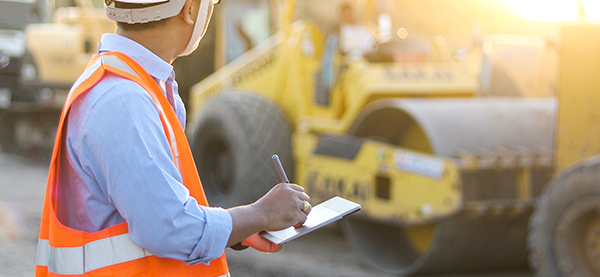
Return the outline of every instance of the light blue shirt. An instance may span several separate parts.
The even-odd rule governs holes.
[[[204,263],[222,256],[232,229],[232,218],[224,209],[199,206],[182,183],[182,177],[176,166],[154,102],[144,88],[130,81],[107,72],[104,78],[85,94],[73,103],[68,119],[66,138],[63,147],[59,177],[58,206],[57,212],[60,221],[67,226],[90,233],[127,221],[131,239],[139,245],[157,256],[183,260],[190,264]],[[127,38],[113,34],[104,34],[99,45],[99,52],[116,51],[126,54],[142,66],[157,82],[166,94],[165,86],[169,78],[174,79],[173,67],[141,45]],[[177,84],[173,82],[173,94],[167,96],[175,110],[181,125],[185,127],[185,108],[177,92]]]

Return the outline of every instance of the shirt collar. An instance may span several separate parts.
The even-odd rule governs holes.
[[[98,47],[98,52],[101,53],[115,51],[120,52],[130,57],[143,67],[150,75],[159,80],[166,81],[173,71],[173,67],[155,54],[140,44],[126,37],[115,34],[103,34]]]

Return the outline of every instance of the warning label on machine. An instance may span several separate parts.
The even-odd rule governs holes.
[[[428,156],[401,150],[396,150],[394,153],[394,164],[397,169],[439,179],[443,177],[444,169],[444,160],[440,158],[436,158]]]

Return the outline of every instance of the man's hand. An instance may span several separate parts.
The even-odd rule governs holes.
[[[256,234],[264,230],[279,230],[287,228],[291,226],[300,227],[306,220],[307,216],[311,210],[310,204],[303,212],[305,206],[304,201],[309,202],[311,198],[305,193],[304,188],[295,184],[285,183],[280,183],[274,187],[261,198],[252,204],[245,206],[241,206],[228,209],[233,221],[233,229],[228,242],[228,247],[254,235],[262,240],[266,240]],[[280,250],[271,246],[259,246],[258,240],[253,240],[260,251],[269,250]]]
[[[242,245],[249,246],[259,251],[268,253],[272,253],[280,251],[283,247],[284,246],[283,244],[279,245],[272,242],[259,235],[259,233],[255,233],[242,241]]]
[[[304,201],[310,202],[310,197],[304,192],[304,188],[295,184],[281,183],[274,187],[264,196],[251,205],[254,206],[263,211],[263,215],[267,216],[265,230],[279,230],[287,228],[291,226],[301,226],[306,220],[311,208],[310,207],[305,211],[301,211],[304,207]]]

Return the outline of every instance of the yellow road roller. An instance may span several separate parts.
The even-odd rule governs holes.
[[[404,275],[513,269],[530,267],[540,276],[600,276],[600,159],[586,159],[600,154],[600,77],[600,24],[580,23],[553,25],[561,31],[553,38],[505,34],[484,39],[479,57],[463,59],[451,56],[443,37],[436,37],[431,44],[422,44],[422,39],[408,40],[403,30],[393,23],[393,9],[380,6],[394,1],[372,1],[358,8],[369,18],[376,18],[377,24],[365,27],[373,37],[375,48],[345,51],[343,31],[326,32],[316,23],[306,20],[294,20],[295,0],[283,3],[286,14],[281,30],[225,65],[191,89],[189,133],[191,146],[210,205],[227,207],[253,202],[279,180],[269,157],[278,154],[292,181],[305,187],[315,204],[337,195],[359,202],[364,210],[343,220],[342,230],[356,251],[371,265],[385,272]],[[217,13],[215,23],[228,22]]]

